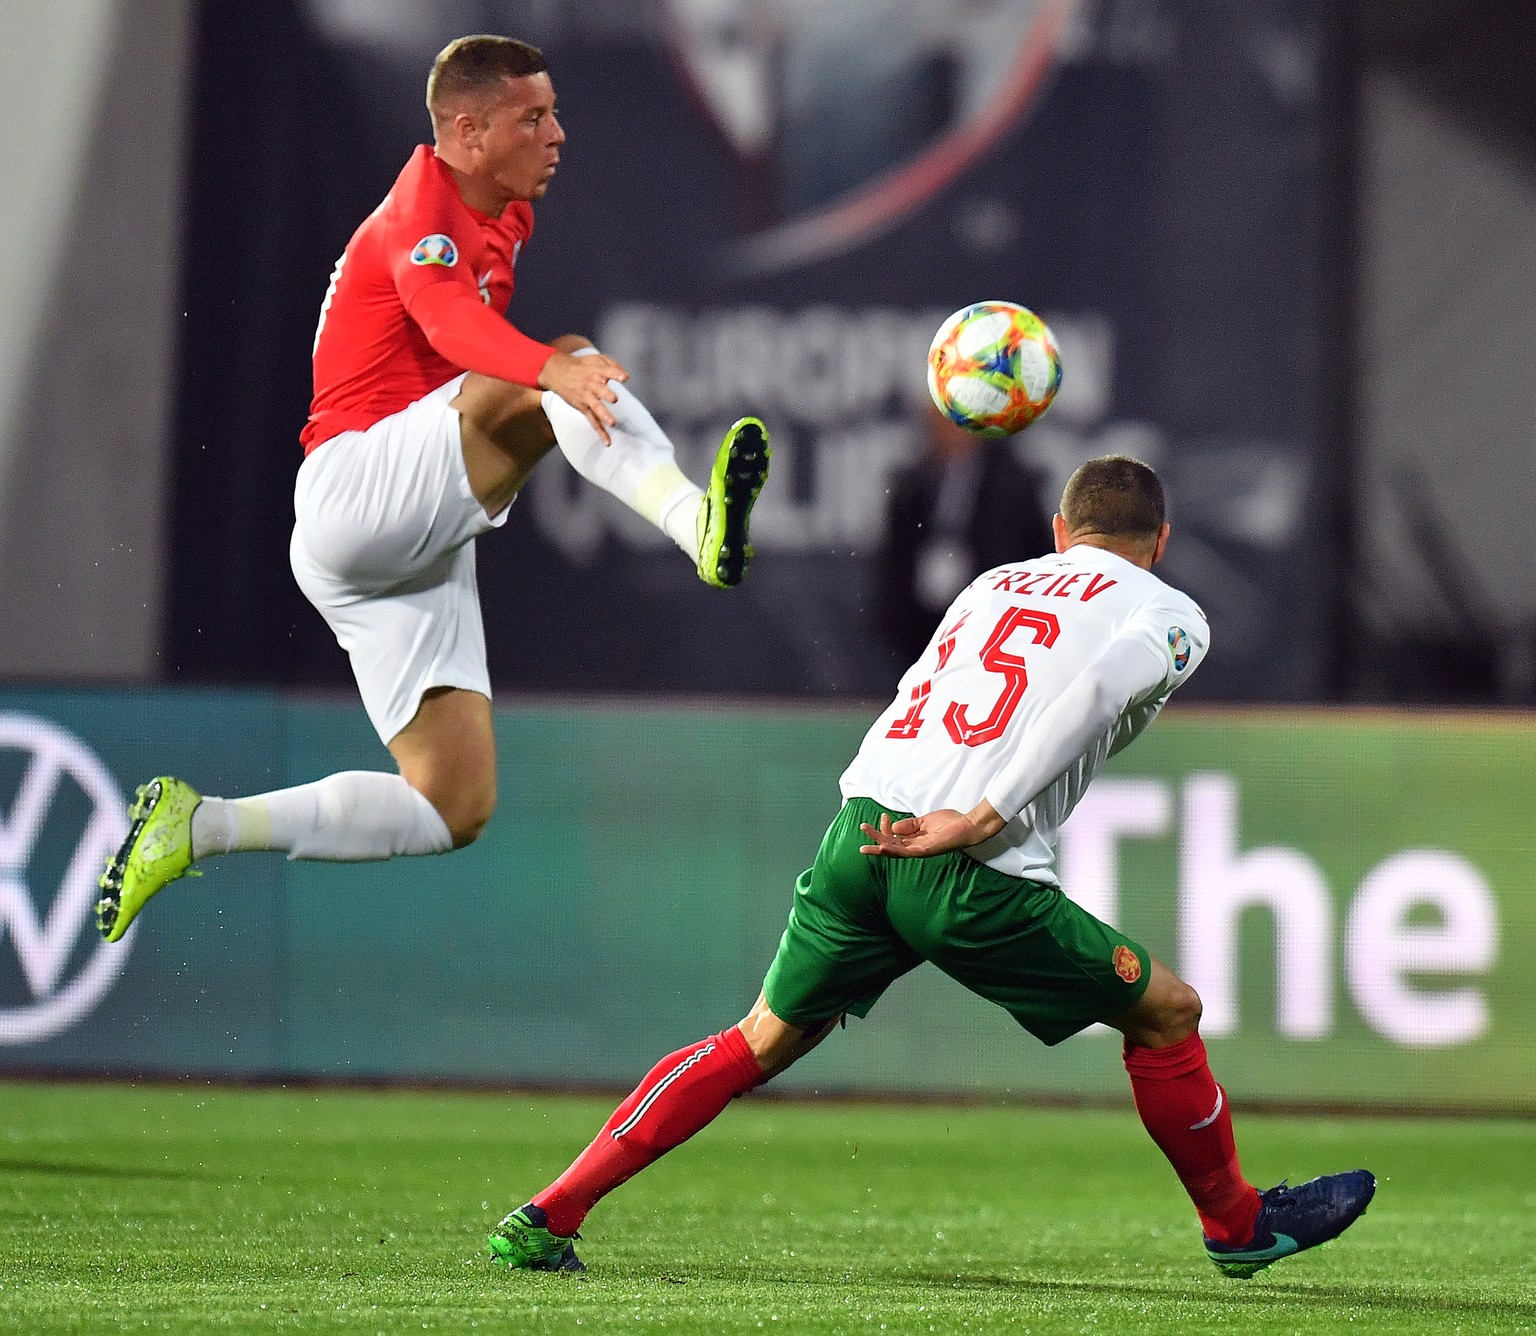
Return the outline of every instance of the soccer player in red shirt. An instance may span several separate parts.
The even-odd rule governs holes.
[[[748,520],[768,467],[768,432],[757,418],[743,418],[728,431],[704,490],[679,472],[670,440],[626,387],[626,369],[574,333],[540,344],[502,316],[513,293],[515,260],[533,232],[533,204],[549,189],[565,141],[547,62],[538,48],[500,36],[469,36],[453,41],[435,60],[426,89],[435,143],[419,146],[382,202],[356,230],[336,266],[322,305],[314,349],[314,392],[296,484],[291,563],[297,582],[347,650],[369,718],[398,764],[398,774],[347,771],[295,788],[234,800],[204,797],[183,780],[162,775],[137,789],[128,836],[100,878],[99,928],[118,941],[147,900],[205,856],[245,850],[284,850],[290,857],[353,861],[447,852],[476,840],[495,808],[496,763],[484,635],[475,577],[475,537],[503,523],[512,500],[538,463],[556,444],[577,471],[658,526],[691,558],[701,579],[720,588],[740,583],[749,557]]]

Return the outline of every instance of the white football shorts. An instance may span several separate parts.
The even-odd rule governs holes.
[[[489,517],[471,492],[462,453],[459,414],[449,406],[465,379],[462,375],[365,430],[343,432],[314,449],[300,466],[295,483],[295,524],[290,549],[291,567],[301,590],[322,615],[349,657],[365,708],[379,736],[387,745],[413,718],[426,691],[447,686],[491,696],[473,539],[505,522],[507,512]]]

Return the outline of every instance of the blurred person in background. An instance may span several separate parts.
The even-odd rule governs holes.
[[[1206,655],[1210,635],[1200,607],[1151,573],[1170,537],[1162,488],[1151,468],[1119,455],[1082,464],[1068,481],[1053,525],[1053,553],[992,569],[968,585],[944,613],[942,633],[908,672],[839,781],[844,803],[796,888],[788,923],[755,1005],[741,1022],[662,1058],[559,1179],[503,1219],[487,1240],[493,1258],[529,1270],[583,1270],[572,1243],[587,1214],[601,1198],[710,1123],[730,1101],[784,1070],[819,1044],[848,1013],[865,1016],[890,984],[926,960],[1007,1012],[1042,1042],[1052,1046],[1097,1022],[1119,1030],[1137,1112],[1199,1214],[1207,1257],[1225,1274],[1243,1279],[1285,1257],[1335,1238],[1363,1213],[1375,1192],[1375,1176],[1360,1169],[1258,1191],[1242,1175],[1227,1094],[1214,1078],[1198,1028],[1202,1005],[1194,990],[1137,943],[1069,899],[1054,868],[1059,831],[1106,760],[1138,738]]]
[[[900,664],[911,663],[925,649],[951,599],[977,575],[1024,554],[1048,553],[1052,546],[1051,511],[1031,473],[1017,460],[1011,440],[985,438],[955,424],[927,403],[921,413],[924,450],[920,458],[893,474],[877,562],[877,607],[883,636]]]
[[[314,391],[296,483],[291,562],[294,576],[348,653],[369,719],[398,764],[398,773],[347,771],[301,786],[234,800],[204,797],[183,780],[163,775],[138,788],[127,837],[100,878],[99,927],[109,941],[118,940],[150,897],[210,854],[277,849],[295,858],[359,861],[442,853],[476,840],[496,801],[496,758],[483,624],[476,581],[474,538],[500,525],[532,469],[556,444],[581,475],[614,495],[674,539],[706,584],[727,589],[746,574],[750,509],[767,475],[768,433],[756,418],[741,419],[728,432],[703,490],[679,472],[672,444],[624,383],[629,373],[577,334],[538,343],[506,320],[518,254],[533,234],[533,208],[553,180],[565,140],[546,59],[536,47],[502,36],[469,36],[454,41],[436,57],[426,89],[435,142],[418,147],[382,202],[356,230],[332,273],[313,346]]]

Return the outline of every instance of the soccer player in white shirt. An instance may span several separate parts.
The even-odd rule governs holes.
[[[840,780],[844,803],[809,870],[798,879],[789,921],[757,1002],[741,1022],[658,1062],[563,1175],[499,1224],[488,1240],[494,1258],[532,1269],[580,1269],[571,1239],[599,1198],[710,1122],[729,1102],[810,1052],[848,1012],[864,1017],[893,980],[927,960],[1009,1013],[1041,1041],[1052,1045],[1098,1021],[1119,1029],[1138,1114],[1197,1208],[1209,1259],[1228,1276],[1247,1277],[1277,1260],[1334,1238],[1363,1213],[1375,1190],[1375,1177],[1360,1169],[1259,1192],[1241,1174],[1226,1094],[1211,1074],[1198,1028],[1200,1001],[1194,990],[1135,942],[1087,912],[1064,894],[1054,867],[1058,831],[1106,759],[1137,738],[1206,655],[1210,632],[1198,605],[1151,574],[1170,537],[1161,484],[1150,468],[1126,457],[1105,457],[1085,463],[1069,480],[1054,522],[1056,553],[990,570],[960,593]]]

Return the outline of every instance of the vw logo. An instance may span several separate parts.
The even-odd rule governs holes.
[[[0,1044],[32,1044],[61,1033],[93,1009],[110,988],[125,964],[136,923],[118,944],[108,945],[97,934],[94,918],[98,873],[127,830],[126,798],[100,759],[77,737],[49,719],[0,710],[0,819],[0,979],[8,1005],[0,1005]],[[13,798],[8,793],[10,777],[20,771]],[[30,994],[31,1001],[14,1004],[16,997]],[[20,974],[10,982],[13,959]],[[88,934],[86,950],[81,948],[81,934]]]

